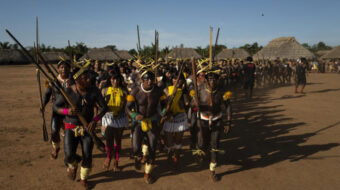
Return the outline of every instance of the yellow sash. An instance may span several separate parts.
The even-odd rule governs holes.
[[[174,114],[181,113],[185,112],[185,109],[181,108],[178,103],[178,102],[180,99],[183,93],[183,92],[181,88],[178,88],[175,95],[174,99],[170,108],[171,112]],[[170,86],[168,87],[169,95],[170,96],[172,95],[174,90],[174,86]]]
[[[121,89],[119,88],[115,88],[109,87],[107,91],[107,95],[110,95],[110,98],[108,104],[107,104],[109,111],[113,112],[113,115],[116,116],[117,116],[119,111],[121,110],[123,105],[122,106],[122,101],[123,93]]]

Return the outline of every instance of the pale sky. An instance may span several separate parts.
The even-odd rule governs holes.
[[[170,46],[171,47],[182,44],[186,47],[206,46],[209,42],[209,26],[214,27],[214,39],[219,26],[221,29],[218,43],[225,45],[229,48],[242,46],[246,43],[257,42],[261,45],[266,45],[271,39],[283,36],[295,36],[299,42],[313,44],[322,41],[331,46],[340,45],[340,15],[338,10],[340,6],[340,1],[332,0],[287,0],[283,1],[273,0],[240,0],[236,1],[210,0],[173,0],[169,1],[153,0],[131,0],[119,1],[99,0],[95,1],[83,0],[53,0],[0,0],[0,41],[7,41],[14,43],[3,30],[8,29],[26,46],[32,46],[35,39],[35,17],[39,16],[40,43],[57,47],[66,47],[69,39],[73,45],[77,42],[83,42],[89,47],[102,47],[106,45],[115,45],[120,49],[127,49],[136,48],[137,38],[136,29],[137,23],[140,27],[141,33],[141,45],[150,45],[154,39],[154,29],[158,30],[160,47]]]

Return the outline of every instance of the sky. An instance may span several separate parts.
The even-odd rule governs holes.
[[[6,28],[25,46],[33,46],[35,39],[35,17],[39,17],[39,33],[40,43],[60,48],[66,46],[69,39],[72,46],[77,42],[83,42],[89,47],[103,47],[107,45],[116,45],[118,49],[129,49],[136,48],[137,40],[137,33],[136,26],[139,25],[140,29],[141,46],[150,45],[154,40],[154,30],[159,31],[159,44],[161,48],[178,46],[182,44],[186,47],[204,47],[209,44],[209,27],[213,27],[215,39],[218,26],[220,29],[218,44],[225,45],[229,48],[238,47],[248,43],[257,42],[261,45],[265,45],[274,38],[285,36],[293,36],[301,43],[315,44],[322,41],[331,46],[340,45],[340,0],[286,0],[282,1],[276,0],[171,0],[126,0],[122,1],[108,0],[0,0],[0,42],[8,41],[14,43],[5,32]]]

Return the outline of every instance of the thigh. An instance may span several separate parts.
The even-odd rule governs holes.
[[[114,128],[114,136],[115,142],[118,146],[119,145],[121,144],[121,140],[123,132],[123,128]]]
[[[178,145],[181,144],[182,144],[182,140],[184,132],[178,132],[174,133],[174,143]]]
[[[218,121],[217,121],[215,125],[214,124],[212,131],[211,129],[210,138],[210,144],[211,148],[216,149],[220,148],[219,147],[219,140],[221,131],[222,121],[220,120]]]
[[[174,144],[173,139],[173,137],[172,133],[168,132],[165,132],[165,136],[166,144],[170,149]]]
[[[70,152],[76,152],[76,150],[79,140],[74,136],[74,132],[73,131],[68,129],[69,130],[65,130],[64,143],[64,147],[65,153]]]
[[[107,127],[105,131],[105,136],[106,142],[108,147],[112,147],[114,143],[114,128],[112,127]]]

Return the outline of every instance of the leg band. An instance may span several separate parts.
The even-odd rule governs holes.
[[[68,163],[67,166],[68,164],[68,168],[72,169],[76,169],[75,168],[77,164],[75,160],[73,163]]]
[[[149,155],[148,146],[144,144],[142,146],[142,150],[143,156],[148,156]]]
[[[56,149],[60,148],[60,142],[56,142],[52,141],[52,146],[55,150]]]
[[[111,159],[112,151],[113,148],[109,148],[106,144],[105,147],[105,149],[107,153],[107,159]]]
[[[217,163],[210,162],[210,171],[215,171]]]
[[[80,179],[82,180],[86,180],[88,177],[91,170],[91,168],[87,168],[81,167],[80,172]]]
[[[145,172],[146,174],[150,174],[152,169],[152,165],[147,163],[145,165]]]
[[[119,159],[119,158],[121,147],[120,145],[115,145],[115,149],[116,157],[115,158],[118,163]]]

